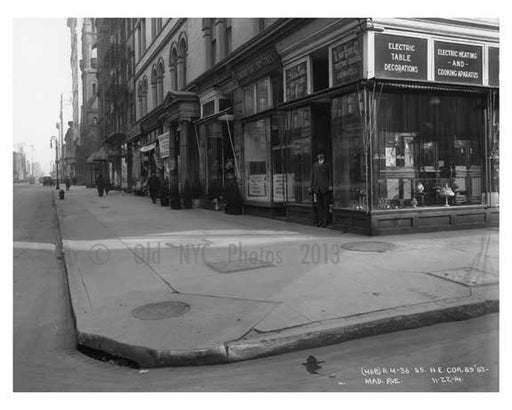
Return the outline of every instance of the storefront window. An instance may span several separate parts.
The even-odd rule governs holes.
[[[267,118],[256,121],[246,123],[244,128],[245,143],[244,141],[245,153],[245,173],[246,177],[245,190],[246,200],[266,201],[270,201],[270,191],[271,187],[270,180],[270,173],[268,160],[270,157],[269,149],[270,119]]]
[[[271,124],[271,139],[272,161],[272,174],[273,196],[273,203],[283,203],[294,197],[293,196],[293,180],[289,178],[292,174],[287,174],[286,169],[286,158],[285,127],[285,116],[281,113],[276,113],[272,115]]]
[[[256,84],[257,108],[257,112],[263,111],[271,107],[270,100],[270,82],[269,78],[265,78]]]
[[[270,77],[265,77],[257,82],[245,87],[243,92],[244,96],[244,115],[249,116],[268,109],[272,107],[272,95]]]
[[[378,107],[377,122],[377,130],[373,143],[373,206],[378,209],[392,209],[421,206],[448,206],[478,204],[482,203],[484,160],[483,144],[484,130],[484,100],[479,97],[469,97],[428,94],[412,94],[384,93],[375,99]]]
[[[254,89],[254,85],[251,85],[251,86],[244,88],[244,113],[246,116],[251,115],[255,113],[255,102]]]
[[[290,111],[285,114],[286,121],[285,136],[284,140],[285,146],[283,150],[286,161],[286,179],[288,186],[288,202],[306,203],[312,201],[308,191],[310,183],[312,159],[311,146],[311,111],[310,107],[305,107]]]
[[[498,93],[493,92],[490,97],[491,111],[491,119],[488,147],[489,172],[490,176],[490,194],[487,203],[492,206],[499,206],[499,158],[500,154],[499,145],[499,97]]]
[[[225,149],[224,144],[224,140],[220,124],[213,122],[214,123],[205,124],[202,128],[206,142],[206,157],[207,179],[207,191],[208,199],[213,200],[222,196],[223,187],[224,153]]]
[[[333,203],[335,207],[348,207],[354,209],[367,209],[366,170],[367,166],[363,140],[363,128],[361,106],[363,96],[361,92],[346,95],[333,99],[332,104],[333,160]]]

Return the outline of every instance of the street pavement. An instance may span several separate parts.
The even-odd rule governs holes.
[[[134,361],[144,367],[232,362],[341,342],[361,337],[448,321],[466,319],[498,310],[498,229],[486,229],[392,236],[374,238],[247,215],[232,215],[201,209],[175,210],[151,204],[150,199],[115,191],[100,199],[94,190],[73,186],[62,201],[54,193],[78,341],[82,345]]]

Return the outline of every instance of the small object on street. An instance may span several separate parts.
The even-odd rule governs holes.
[[[63,200],[65,195],[65,191],[61,189],[59,192],[59,199]]]
[[[336,377],[336,373],[332,373],[328,376],[331,378],[335,378]]]
[[[312,374],[318,374],[322,375],[318,371],[323,367],[318,364],[324,363],[324,361],[319,361],[312,355],[310,355],[307,359],[305,363],[301,364],[305,366],[307,371]]]
[[[149,370],[145,369],[141,370],[139,370],[139,374],[144,374],[149,372]]]

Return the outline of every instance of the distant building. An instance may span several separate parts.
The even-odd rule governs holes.
[[[70,29],[71,41],[71,50],[70,63],[72,71],[72,81],[73,95],[72,99],[73,111],[73,121],[68,123],[69,128],[66,132],[66,143],[67,173],[71,176],[75,175],[77,184],[86,184],[90,186],[94,185],[96,170],[88,164],[87,160],[101,145],[98,129],[98,114],[97,83],[96,75],[97,71],[97,36],[95,23],[93,18],[69,18],[66,23]]]
[[[27,180],[29,175],[29,170],[27,167],[27,162],[25,154],[22,148],[19,148],[18,151],[13,151],[13,178],[14,182],[22,182]]]

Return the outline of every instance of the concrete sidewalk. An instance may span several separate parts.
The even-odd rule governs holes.
[[[246,215],[236,216],[202,209],[172,210],[154,204],[147,198],[114,191],[101,199],[94,190],[73,186],[62,201],[55,195],[73,309],[75,316],[79,344],[132,360],[146,367],[230,362],[334,343],[363,336],[427,325],[443,321],[464,319],[498,310],[498,229],[488,229],[393,236],[373,238]]]

